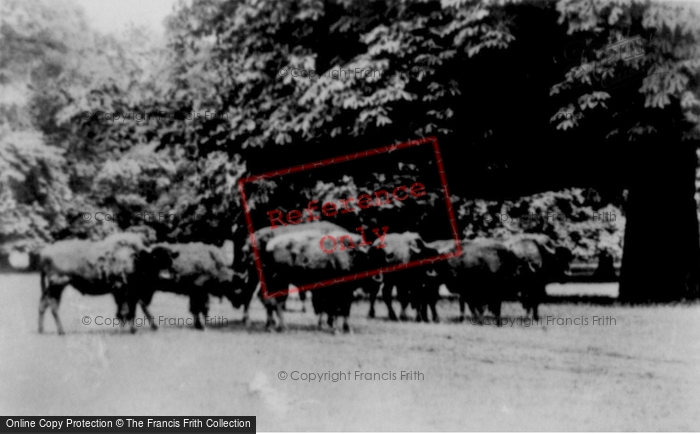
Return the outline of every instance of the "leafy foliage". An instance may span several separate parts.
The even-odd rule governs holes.
[[[548,235],[571,250],[575,257],[584,262],[593,262],[600,252],[607,252],[618,262],[622,257],[622,242],[626,220],[623,211],[615,205],[601,203],[597,194],[593,191],[586,192],[578,187],[555,192],[550,191],[520,198],[516,201],[502,201],[468,200],[461,203],[458,208],[457,215],[465,229],[463,234],[469,238],[484,237],[506,238],[512,235],[524,233],[539,233]]]

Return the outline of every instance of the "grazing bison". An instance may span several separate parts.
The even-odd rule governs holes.
[[[370,307],[369,316],[374,318],[375,314],[374,304],[381,287],[382,297],[387,307],[390,319],[395,321],[398,319],[392,307],[392,288],[397,287],[397,298],[401,305],[400,320],[407,320],[406,308],[410,303],[417,311],[417,320],[427,319],[423,314],[422,306],[431,306],[434,320],[438,319],[435,304],[439,296],[438,291],[432,292],[428,291],[429,287],[424,285],[428,278],[426,267],[419,266],[397,271],[382,273],[379,279],[375,279],[376,284],[370,287],[368,292],[370,297]],[[385,236],[374,241],[370,256],[372,263],[387,266],[405,264],[420,258],[435,256],[438,252],[434,248],[427,246],[418,234],[413,232],[405,232],[403,233],[390,233]]]
[[[460,295],[460,321],[464,321],[465,313],[465,303],[475,317],[482,323],[484,307],[488,307],[497,319],[497,323],[501,326],[501,303],[507,297],[514,278],[518,270],[519,260],[503,243],[493,240],[481,238],[462,242],[462,254],[446,261],[434,264],[439,276],[444,276],[442,280],[451,292]]]
[[[190,300],[190,311],[194,318],[194,325],[196,329],[204,329],[201,317],[206,321],[209,309],[209,295],[228,298],[235,308],[244,306],[244,313],[243,322],[247,324],[249,307],[253,292],[245,291],[247,287],[243,277],[236,274],[231,267],[232,263],[228,260],[224,251],[218,247],[198,242],[183,244],[161,243],[157,246],[171,253],[173,276],[168,279],[162,279],[155,285],[150,288],[144,298],[146,303],[150,303],[155,290],[159,290],[188,296]]]
[[[447,263],[442,260],[431,265],[427,266],[425,276],[422,276],[422,287],[417,293],[421,297],[413,297],[412,302],[417,312],[417,321],[423,320],[428,323],[428,308],[430,308],[434,323],[440,322],[436,307],[436,304],[439,299],[439,288],[446,280],[450,273],[447,267]],[[456,244],[455,240],[438,240],[425,243],[426,247],[433,250],[435,255],[441,255],[452,252],[456,250]]]
[[[545,295],[545,285],[554,281],[560,281],[564,276],[571,258],[571,253],[568,249],[556,246],[550,238],[544,235],[532,234],[523,234],[501,241],[482,239],[464,242],[462,256],[435,264],[431,274],[435,277],[427,282],[433,286],[433,292],[443,283],[453,292],[460,295],[461,305],[461,321],[464,316],[464,303],[469,304],[471,312],[481,320],[483,306],[487,306],[498,317],[502,300],[518,297],[527,313],[533,312],[533,319],[538,320],[538,306]],[[454,248],[454,240],[441,240],[426,244],[443,254]],[[504,253],[503,248],[510,250],[510,254]]]
[[[513,282],[515,286],[514,291],[518,293],[520,300],[528,315],[532,311],[534,321],[539,319],[538,310],[539,305],[546,295],[545,286],[550,283],[563,281],[566,276],[572,256],[571,252],[567,248],[556,245],[548,236],[539,234],[520,234],[505,241],[504,243],[520,261],[516,278]]]
[[[361,241],[360,236],[330,222],[317,221],[292,226],[260,229],[256,232],[255,236],[265,273],[267,286],[270,292],[285,291],[273,297],[265,297],[261,291],[259,295],[267,311],[267,329],[273,325],[275,311],[279,320],[278,329],[283,330],[285,326],[282,311],[282,307],[287,297],[286,289],[291,285],[300,286],[305,283],[318,282],[348,274],[350,270],[357,269],[364,257],[369,246],[358,248]],[[350,331],[347,319],[353,298],[353,291],[357,284],[353,282],[344,282],[327,287],[316,289],[312,295],[312,303],[320,321],[323,314],[328,314],[328,325],[334,325],[336,316],[344,317],[343,329]],[[332,253],[323,252],[320,245],[321,239],[328,235],[337,240],[342,239],[342,246],[338,245]],[[249,245],[245,250],[249,256],[246,261],[250,274],[257,275]],[[331,249],[330,240],[327,250]]]
[[[148,249],[143,235],[130,233],[118,233],[110,236],[101,241],[75,240],[66,240],[57,242],[42,249],[39,254],[42,293],[39,309],[39,333],[43,333],[43,317],[46,309],[50,308],[56,322],[58,333],[65,334],[58,313],[61,295],[65,287],[70,285],[83,294],[94,295],[113,294],[118,307],[117,318],[131,322],[131,331],[135,332],[134,322],[136,303],[140,303],[146,315],[151,316],[141,297],[140,289],[144,284],[157,278],[159,273],[168,273],[172,264],[172,259],[168,253],[158,248]]]
[[[323,231],[303,228],[297,232],[292,232],[275,237],[268,242],[266,248],[277,271],[277,282],[283,284],[288,282],[298,286],[303,282],[320,282],[347,275],[363,266],[369,246],[359,246],[362,242],[361,236],[339,228],[333,231]],[[312,302],[315,312],[319,317],[319,327],[321,327],[323,313],[328,315],[328,323],[335,331],[336,317],[343,317],[343,331],[350,332],[348,320],[357,282],[349,281],[337,283],[331,286],[313,289]]]

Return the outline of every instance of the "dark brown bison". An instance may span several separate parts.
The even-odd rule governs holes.
[[[199,329],[205,329],[201,319],[206,323],[209,309],[209,296],[222,297],[229,299],[235,308],[244,307],[243,322],[247,324],[249,307],[252,296],[252,291],[245,291],[248,287],[245,276],[238,275],[233,271],[232,262],[228,260],[224,251],[219,247],[198,242],[180,244],[172,243],[161,243],[156,246],[169,252],[173,258],[172,265],[172,276],[167,279],[162,279],[155,285],[150,288],[144,297],[146,303],[150,303],[155,290],[159,290],[188,296],[190,300],[190,311],[194,318],[194,328]]]
[[[435,306],[439,296],[437,290],[432,292],[432,286],[426,286],[429,277],[426,273],[430,270],[423,266],[418,266],[410,268],[383,273],[375,281],[374,285],[369,285],[367,291],[370,297],[370,304],[369,317],[375,317],[375,311],[374,306],[378,292],[382,291],[382,297],[387,307],[390,319],[394,321],[398,319],[405,320],[409,318],[406,313],[407,306],[412,305],[417,311],[417,320],[428,319],[424,314],[423,306],[430,306],[433,312],[433,318],[436,322],[438,318]],[[370,261],[378,267],[393,266],[409,263],[417,259],[436,256],[437,250],[427,245],[417,232],[405,232],[403,233],[390,233],[385,236],[374,241],[370,254]],[[397,291],[397,299],[402,307],[398,318],[392,307],[392,293],[395,286]]]
[[[425,266],[425,276],[421,276],[421,288],[412,298],[412,302],[417,312],[417,321],[423,320],[428,323],[428,308],[430,309],[434,322],[439,322],[439,316],[436,308],[436,304],[440,297],[439,292],[440,285],[448,281],[451,273],[447,268],[449,264],[444,260],[440,260]],[[426,247],[435,255],[441,255],[457,251],[457,243],[453,240],[438,240],[425,243]]]
[[[39,252],[39,263],[42,293],[39,309],[39,333],[43,333],[43,317],[46,309],[50,308],[56,322],[58,333],[64,334],[58,311],[62,292],[68,284],[83,294],[94,295],[113,294],[118,307],[117,318],[130,323],[132,333],[136,330],[133,322],[137,302],[141,305],[145,315],[151,317],[143,300],[140,289],[157,278],[159,274],[166,274],[171,271],[172,259],[169,253],[159,248],[147,248],[144,235],[129,233],[118,233],[110,236],[101,241],[75,240],[63,240],[47,246]]]
[[[564,247],[556,245],[548,236],[540,234],[521,234],[508,239],[504,243],[520,261],[516,277],[513,282],[514,286],[513,292],[517,294],[528,316],[532,310],[534,320],[539,320],[538,307],[546,295],[545,286],[550,283],[563,281],[566,277],[572,257],[571,251]]]
[[[444,277],[443,281],[451,292],[459,295],[460,303],[460,322],[465,319],[465,304],[469,306],[471,313],[481,323],[483,319],[484,308],[487,307],[494,315],[498,324],[501,325],[501,304],[508,297],[508,293],[518,269],[519,261],[515,254],[502,243],[497,241],[481,238],[462,242],[462,254],[435,265],[438,274]]]
[[[436,291],[443,282],[450,291],[460,296],[460,320],[464,319],[464,304],[468,304],[473,315],[481,321],[484,306],[488,307],[496,317],[500,317],[500,305],[503,300],[518,298],[528,314],[532,311],[534,320],[538,319],[538,307],[545,295],[545,284],[564,279],[572,255],[568,249],[558,246],[547,236],[536,234],[521,234],[502,241],[486,239],[479,239],[463,242],[463,251],[460,256],[434,265],[432,273],[434,278],[428,282],[432,285],[431,291]],[[445,240],[427,243],[441,254],[446,253],[454,248],[454,240]]]
[[[278,236],[270,240],[266,249],[271,255],[276,267],[285,281],[298,285],[302,282],[316,283],[342,277],[350,274],[364,263],[364,258],[370,246],[360,246],[362,240],[360,236],[340,228],[334,231],[321,231],[314,229],[307,229]],[[343,331],[350,332],[348,320],[355,290],[359,283],[348,279],[327,287],[320,287],[312,290],[312,302],[315,312],[319,317],[319,328],[323,323],[322,318],[325,313],[328,317],[328,323],[335,332],[336,317],[343,317]]]
[[[339,226],[328,222],[319,221],[291,226],[261,229],[254,234],[265,273],[268,296],[264,296],[261,291],[259,295],[268,313],[267,328],[273,325],[275,311],[279,320],[278,329],[285,329],[282,307],[286,299],[289,285],[301,286],[306,283],[315,283],[342,276],[357,268],[369,246],[359,249],[360,236],[352,233]],[[335,319],[339,316],[344,318],[343,329],[349,331],[348,318],[354,290],[358,284],[354,282],[342,282],[328,287],[313,289],[312,303],[321,323],[322,314],[327,314],[329,325],[335,326]],[[342,247],[338,243],[330,254],[322,251],[320,243],[324,236],[329,236],[337,240],[342,239]],[[258,275],[251,255],[247,261],[250,274]],[[328,251],[332,248],[329,240]],[[245,251],[250,252],[250,245]]]

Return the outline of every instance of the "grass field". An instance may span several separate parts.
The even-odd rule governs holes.
[[[135,336],[123,330],[93,324],[96,316],[112,317],[116,308],[111,296],[87,297],[70,288],[65,291],[60,311],[67,336],[57,336],[52,316],[47,312],[45,335],[37,334],[37,309],[40,292],[37,274],[0,274],[0,415],[257,415],[258,430],[401,430],[700,430],[700,305],[637,307],[575,303],[545,304],[540,313],[556,319],[549,325],[510,325],[525,313],[517,303],[506,303],[503,314],[512,322],[503,328],[455,323],[459,308],[454,301],[442,300],[438,307],[443,320],[440,324],[393,323],[385,320],[386,308],[378,306],[378,319],[367,319],[368,302],[354,304],[351,336],[317,331],[313,313],[287,312],[288,333],[265,333],[263,307],[256,298],[251,309],[252,325],[247,329],[238,322],[242,313],[224,302],[213,301],[210,315],[229,318],[229,324],[199,332],[190,327],[164,326],[154,332],[143,326]],[[188,318],[188,300],[183,297],[158,292],[150,308],[155,316]],[[350,372],[353,378],[342,381],[304,382],[278,378],[279,371],[305,373]],[[420,370],[423,381],[354,380],[355,373],[396,373]],[[615,287],[588,285],[580,289],[599,295],[616,291]],[[556,325],[557,318],[587,320],[589,325]],[[612,317],[616,324],[592,325],[593,317]],[[578,292],[566,285],[547,289],[557,293]],[[82,316],[90,315],[93,325],[81,325]],[[299,310],[299,302],[291,299],[289,310]]]

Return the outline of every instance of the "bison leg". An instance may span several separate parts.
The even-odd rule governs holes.
[[[48,298],[44,295],[42,293],[42,295],[39,306],[38,330],[38,333],[43,333],[44,329],[43,328],[43,320],[45,311],[48,307],[49,306],[49,302]]]
[[[479,324],[482,325],[484,324],[484,316],[485,310],[483,307],[479,306],[478,308],[477,306],[473,312],[476,312],[476,314],[478,321]]]
[[[431,311],[434,324],[435,323],[439,323],[440,321],[436,308],[436,303],[435,301],[431,301],[430,306]],[[427,313],[426,315],[426,323],[427,321]]]
[[[306,292],[302,291],[301,291],[297,294],[299,294],[299,298],[300,300],[302,305],[302,309],[301,309],[303,313],[306,313]]]
[[[476,318],[479,325],[483,325],[483,309],[481,306],[477,306],[472,303],[467,303],[469,306],[470,311],[472,314],[473,318]]]
[[[134,296],[138,297],[138,303],[144,313],[144,315],[150,319],[152,331],[159,329],[155,322],[155,318],[148,309],[148,307],[152,301],[155,291],[156,290],[150,289],[148,290],[139,290],[137,295]]]
[[[338,301],[339,304],[337,314],[343,318],[343,324],[342,328],[344,333],[352,333],[349,324],[349,318],[353,300],[354,289],[355,289],[352,285],[348,285],[347,287],[343,289],[345,292],[339,294],[345,294]]]
[[[245,304],[244,303],[243,312],[242,324],[247,326],[248,325],[250,324],[249,315],[249,310],[250,302],[249,302]]]
[[[402,321],[408,321],[408,316],[406,313],[406,305],[402,303],[401,304],[401,312],[399,315],[399,319]]]
[[[151,325],[152,330],[157,330],[158,328],[155,322],[155,318],[151,314],[146,304],[143,300],[139,300],[139,304],[146,317],[150,319]]]
[[[274,323],[274,318],[273,314],[274,306],[270,305],[266,305],[266,309],[267,317],[265,329],[266,329],[266,331],[272,330],[271,329]]]
[[[190,296],[190,311],[194,318],[194,328],[200,330],[204,330],[204,326],[201,321],[200,317],[200,313],[206,317],[207,310],[208,294],[194,294]]]
[[[416,297],[416,299],[413,303],[413,305],[416,310],[416,321],[419,322],[423,321],[427,323],[429,322],[428,317],[428,301],[424,298],[424,294],[421,294],[420,297]]]
[[[133,334],[137,332],[137,329],[135,324],[135,320],[137,304],[137,300],[130,299],[122,303],[122,305],[127,307],[125,309],[122,307],[122,316],[124,319],[122,322],[122,327],[128,323],[130,332]],[[120,299],[127,299],[124,297]],[[115,294],[115,299],[117,298]]]
[[[116,318],[121,322],[119,323],[124,324],[126,320],[125,309],[125,300],[119,294],[115,292],[113,294],[117,307]]]
[[[38,330],[39,334],[44,332],[43,322],[44,314],[47,308],[50,307],[57,326],[57,331],[59,335],[63,335],[64,331],[58,314],[58,309],[62,292],[66,286],[67,282],[54,283],[46,274],[43,270],[40,277],[41,283],[42,295],[40,301],[39,307]]]
[[[432,281],[425,287],[426,291],[426,298],[424,301],[427,306],[425,311],[424,316],[424,320],[428,323],[427,308],[429,305],[431,311],[432,317],[434,323],[439,323],[439,318],[436,307],[436,302],[440,299],[439,292],[439,282]]]
[[[524,289],[521,295],[521,302],[523,307],[526,311],[526,316],[529,317],[531,310],[535,321],[539,320],[538,310],[538,306],[543,299],[546,295],[546,291],[544,285],[538,286],[532,288],[528,287],[529,288]]]
[[[393,321],[399,321],[393,309],[392,304],[392,295],[393,285],[385,282],[382,285],[382,296],[385,303],[388,309],[389,319]]]
[[[546,291],[544,283],[539,290],[536,294],[537,294],[534,298],[531,303],[531,307],[533,312],[533,319],[536,321],[540,320],[539,319],[538,310],[538,306],[543,300],[546,296]]]
[[[57,326],[57,331],[59,335],[64,335],[65,333],[58,314],[58,311],[60,300],[61,299],[52,297],[49,299],[49,303],[51,310],[53,316]]]
[[[346,334],[347,333],[351,334],[352,332],[351,328],[350,328],[348,320],[349,320],[349,316],[345,315],[344,317],[343,315],[343,330]]]
[[[267,317],[266,321],[265,330],[269,332],[272,328],[275,322],[274,319],[274,313],[278,308],[278,300],[273,298],[265,298],[260,291],[259,296],[266,310]]]
[[[56,323],[57,329],[57,333],[60,335],[65,335],[64,330],[58,314],[58,310],[60,303],[60,299],[64,286],[62,285],[49,285],[42,295],[39,310],[39,333],[43,333],[43,318],[46,308],[49,307]]]
[[[279,303],[276,303],[276,310],[279,321],[277,329],[279,332],[286,330],[286,325],[284,321],[283,310],[283,305]]]
[[[423,318],[422,305],[417,303],[412,303],[413,308],[416,310],[416,314],[415,319],[416,322],[422,322],[423,320]]]
[[[363,288],[365,288],[370,300],[370,309],[368,314],[369,318],[375,318],[376,314],[375,309],[375,303],[382,284],[383,278],[381,275],[376,275],[371,278],[372,282],[368,281]]]
[[[328,320],[329,325],[331,328],[331,332],[335,335],[339,333],[338,327],[339,323],[337,320],[341,315],[343,319],[343,323],[342,327],[344,333],[351,333],[351,331],[348,320],[348,316],[342,315],[328,314],[329,319]]]
[[[405,283],[402,285],[397,287],[397,298],[400,303],[401,308],[399,317],[401,321],[408,321],[407,308],[411,300],[411,294],[406,288],[407,284]],[[418,305],[416,308],[419,311]]]
[[[459,322],[463,322],[465,318],[465,307],[466,301],[465,299],[461,294],[459,300],[460,307],[460,311]]]
[[[369,293],[370,303],[370,307],[368,315],[369,318],[375,318],[376,313],[375,312],[375,303],[378,291],[372,290]]]
[[[277,331],[283,331],[287,328],[284,321],[283,310],[283,304],[286,298],[286,295],[281,297],[265,299],[261,297],[262,301],[266,308],[267,312],[266,331],[270,331],[274,323],[274,313],[277,312],[278,322]]]
[[[489,306],[489,310],[491,310],[492,311],[494,315],[496,320],[496,324],[500,327],[502,326],[501,309],[501,302],[499,301],[493,301]]]

